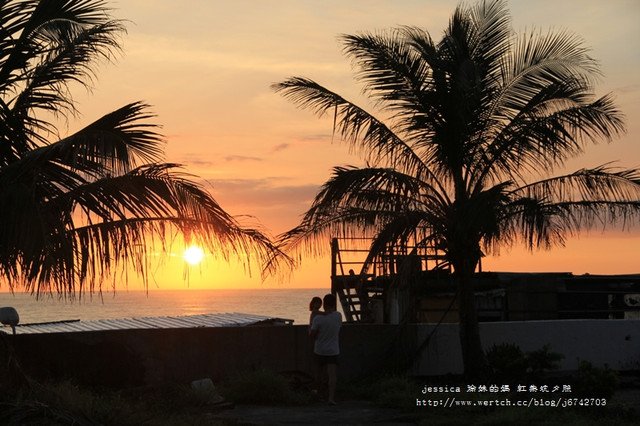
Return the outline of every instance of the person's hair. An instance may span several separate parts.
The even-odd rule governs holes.
[[[323,299],[323,305],[325,309],[330,308],[336,308],[336,297],[332,294],[326,294]]]
[[[320,309],[320,306],[321,308],[323,302],[321,298],[316,296],[311,299],[309,306],[309,310],[312,311],[316,309]]]

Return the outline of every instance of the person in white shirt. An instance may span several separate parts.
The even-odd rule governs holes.
[[[328,378],[328,400],[329,404],[335,405],[335,392],[337,380],[337,371],[338,357],[340,352],[339,345],[339,336],[342,320],[342,316],[336,309],[336,300],[335,296],[331,294],[326,294],[323,299],[324,315],[316,315],[313,319],[310,330],[310,335],[314,340],[314,353],[318,362],[326,371]]]

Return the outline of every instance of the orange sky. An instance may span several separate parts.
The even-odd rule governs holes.
[[[76,95],[83,116],[69,124],[70,131],[130,101],[143,100],[152,104],[168,140],[166,161],[184,163],[188,172],[199,175],[213,186],[213,194],[229,213],[253,215],[274,235],[293,227],[335,165],[362,163],[341,144],[331,144],[331,119],[317,119],[308,111],[300,111],[270,90],[269,85],[292,75],[309,77],[359,103],[366,105],[336,38],[338,34],[389,28],[398,25],[416,25],[426,28],[438,40],[458,2],[449,0],[395,1],[369,0],[321,0],[314,1],[282,0],[217,2],[198,0],[138,0],[113,2],[115,16],[132,21],[123,40],[123,56],[114,63],[101,66],[93,93]],[[620,167],[640,166],[640,53],[640,2],[617,0],[604,1],[511,0],[510,5],[516,31],[533,28],[566,28],[582,36],[601,62],[604,78],[597,88],[599,94],[613,92],[627,119],[628,133],[614,143],[590,147],[587,153],[571,164],[571,168],[590,167],[617,160]],[[575,273],[639,273],[640,226],[630,232],[594,233],[569,242],[566,248],[531,255],[520,249],[503,252],[501,257],[485,259],[484,270],[541,271],[571,271]],[[222,266],[209,256],[204,265],[191,270],[189,285],[193,288],[239,287],[262,287],[257,273],[249,279],[239,266]],[[308,259],[288,283],[267,282],[265,286],[318,287],[329,286],[329,264],[327,259]],[[185,288],[180,248],[174,248],[174,256],[154,271],[152,282],[162,288]],[[131,281],[129,288],[139,288],[139,284]]]

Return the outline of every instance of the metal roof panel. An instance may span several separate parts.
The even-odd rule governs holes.
[[[61,321],[42,323],[21,324],[16,325],[16,334],[34,334],[113,330],[136,329],[149,329],[154,328],[159,329],[182,328],[217,327],[231,327],[248,326],[271,321],[283,324],[293,324],[292,320],[260,315],[237,313],[213,313],[182,316],[167,316],[90,320],[86,321],[74,320]],[[12,330],[8,328],[0,328],[0,331],[10,334]]]

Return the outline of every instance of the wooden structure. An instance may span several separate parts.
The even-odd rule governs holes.
[[[450,270],[442,251],[433,245],[414,243],[425,240],[416,234],[411,241],[402,244],[387,246],[379,255],[371,255],[369,247],[371,238],[332,238],[331,243],[331,292],[338,297],[348,322],[388,322],[389,312],[387,305],[392,292],[401,292],[408,289],[425,271],[438,270]],[[422,230],[423,236],[427,230]],[[396,314],[402,316],[402,312]]]

